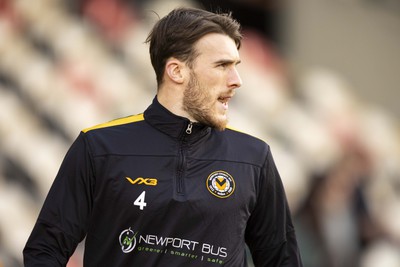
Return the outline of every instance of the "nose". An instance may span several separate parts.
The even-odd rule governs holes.
[[[236,67],[233,67],[229,74],[228,81],[229,84],[228,84],[230,88],[239,88],[242,84],[242,80]]]

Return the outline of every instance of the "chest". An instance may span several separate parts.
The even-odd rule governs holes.
[[[99,159],[96,163],[96,190],[95,194],[100,201],[106,200],[113,203],[113,207],[125,212],[136,218],[150,214],[158,214],[162,213],[166,216],[165,211],[170,211],[170,216],[174,216],[181,209],[180,213],[187,212],[188,207],[197,213],[209,216],[225,218],[229,215],[240,213],[244,218],[248,216],[256,200],[256,184],[258,183],[259,169],[249,164],[219,160],[196,159],[189,156],[183,158],[178,155],[165,156],[110,156]],[[108,207],[107,203],[102,203],[102,207]]]

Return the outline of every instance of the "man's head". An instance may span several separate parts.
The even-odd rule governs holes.
[[[180,8],[174,10],[157,23],[147,39],[150,44],[150,50],[151,60],[157,76],[158,88],[158,101],[174,114],[185,117],[192,121],[201,123],[221,130],[225,129],[228,119],[227,114],[229,101],[235,93],[235,89],[241,86],[241,79],[237,71],[236,66],[240,61],[238,50],[241,43],[240,25],[227,14],[220,15],[198,9]]]
[[[214,33],[218,33],[227,35],[235,42],[238,49],[240,48],[242,36],[240,30],[240,24],[231,17],[231,14],[217,14],[200,9],[188,8],[178,8],[173,10],[166,16],[159,20],[154,26],[146,40],[150,45],[150,57],[152,65],[155,71],[158,86],[161,85],[166,62],[168,58],[172,57],[187,63],[190,67],[197,56],[197,52],[195,49],[195,44],[199,39],[207,34]]]

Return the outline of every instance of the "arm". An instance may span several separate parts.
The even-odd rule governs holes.
[[[85,137],[82,133],[76,140],[68,152],[63,162],[45,201],[36,223],[23,251],[24,263],[26,267],[37,266],[65,266],[79,243],[85,236],[92,204],[93,180],[93,171],[91,158]]]
[[[251,252],[256,267],[276,267],[280,266],[293,267],[301,267],[302,265],[290,212],[287,202],[282,182],[270,151],[268,151],[267,157],[261,172],[258,191],[257,204],[249,219],[246,230],[246,240]]]

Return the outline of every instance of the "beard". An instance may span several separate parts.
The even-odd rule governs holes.
[[[213,89],[201,85],[196,76],[192,71],[189,82],[184,92],[183,103],[183,109],[193,118],[197,121],[201,123],[214,128],[220,131],[224,131],[228,122],[227,116],[218,116],[216,108],[217,96],[213,96],[211,93]]]

